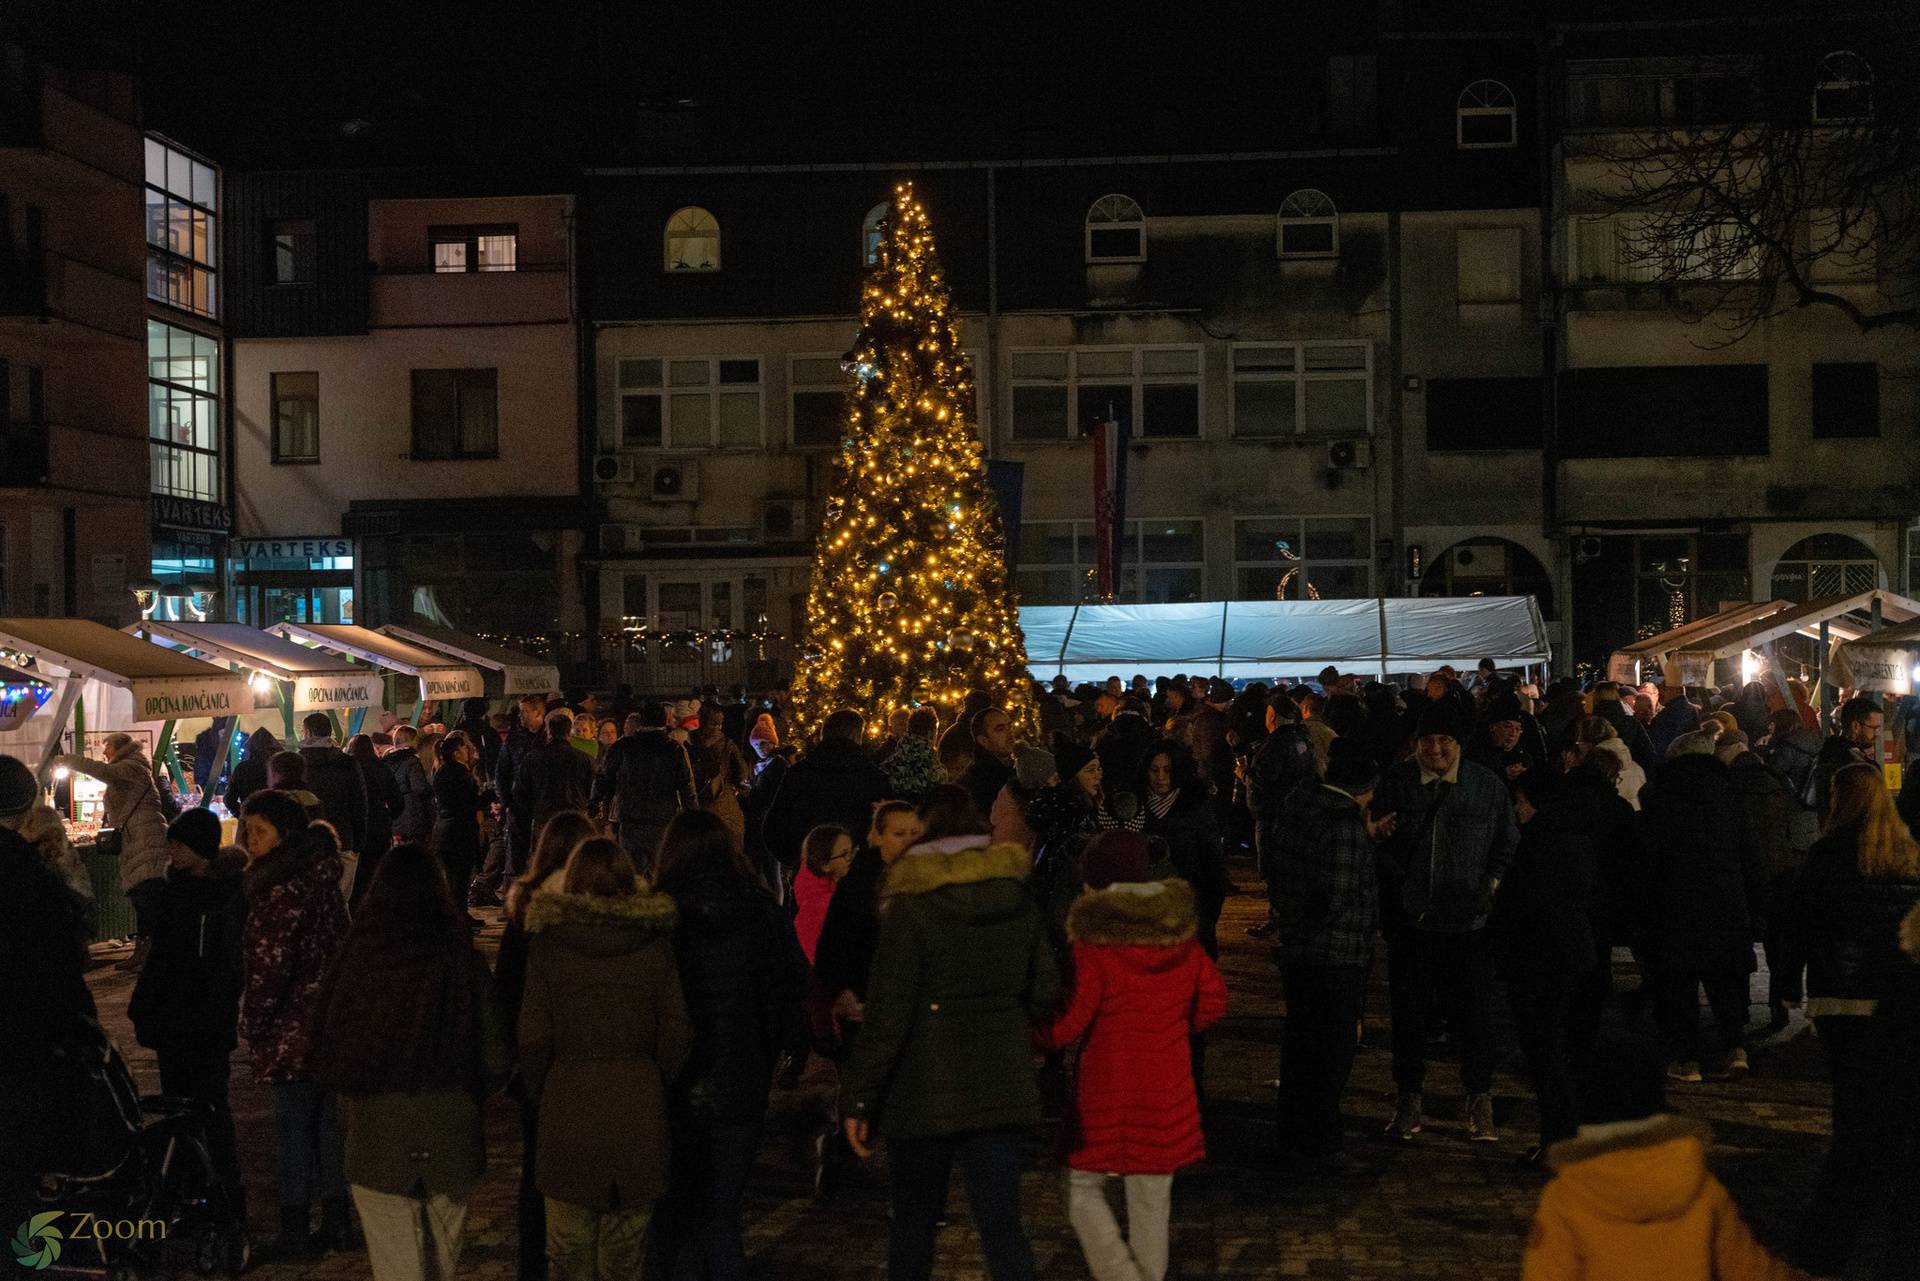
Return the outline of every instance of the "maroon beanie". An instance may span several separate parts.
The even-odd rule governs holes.
[[[1084,882],[1091,888],[1102,889],[1116,883],[1139,883],[1149,880],[1149,845],[1146,837],[1141,833],[1118,830],[1100,832],[1086,846],[1082,856]]]

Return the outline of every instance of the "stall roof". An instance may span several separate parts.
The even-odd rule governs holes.
[[[1614,651],[1609,662],[1609,678],[1622,683],[1639,683],[1641,662],[1661,658],[1677,649],[1699,643],[1708,637],[1742,627],[1791,607],[1791,602],[1768,601],[1735,605],[1711,615],[1661,632]]]
[[[558,668],[552,663],[452,629],[423,624],[390,624],[377,629],[383,634],[464,660],[501,674],[503,682],[502,694],[510,696],[525,694],[546,694],[558,689],[560,680]]]
[[[122,629],[136,636],[146,632],[159,644],[193,648],[209,659],[239,665],[291,686],[291,711],[298,713],[380,706],[384,698],[383,672],[376,666],[355,661],[333,650],[313,648],[276,634],[263,632],[242,623],[186,623],[152,620]],[[263,706],[278,706],[271,695]]]
[[[66,674],[126,690],[132,695],[134,721],[148,722],[232,715],[250,705],[245,677],[86,619],[0,618],[0,646],[34,658],[37,664],[58,667]]]
[[[344,624],[312,624],[281,622],[269,629],[275,634],[354,657],[387,669],[419,678],[423,700],[436,701],[484,696],[484,684],[478,669],[446,654],[436,653],[368,628]]]
[[[1846,640],[1835,647],[1830,672],[1831,681],[1841,688],[1902,694],[1912,693],[1916,684],[1913,678],[1915,666],[1920,664],[1920,617],[1855,639]]]
[[[1842,640],[1853,640],[1870,634],[1871,624],[1847,615],[1868,611],[1878,597],[1883,619],[1890,623],[1904,623],[1920,617],[1920,603],[1880,588],[1848,596],[1819,598],[1774,612],[1746,624],[1699,637],[1673,649],[1674,657],[1710,661],[1734,657],[1745,651],[1795,633],[1817,635],[1820,622],[1828,622],[1830,634]]]
[[[1031,672],[1044,679],[1060,673],[1072,680],[1098,680],[1110,675],[1218,675],[1233,679],[1316,676],[1325,666],[1382,674],[1424,671],[1443,665],[1467,667],[1488,656],[1504,667],[1547,662],[1551,654],[1536,603],[1529,596],[1315,601],[1245,601],[1165,604],[1023,607],[1019,613]]]

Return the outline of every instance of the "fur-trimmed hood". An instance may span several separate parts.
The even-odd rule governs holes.
[[[1904,919],[1901,925],[1899,938],[1901,947],[1908,957],[1920,963],[1920,906],[1916,906]]]
[[[592,955],[614,955],[631,951],[657,938],[672,935],[678,915],[674,899],[645,887],[630,897],[608,897],[567,893],[549,883],[533,893],[527,905],[524,926],[530,936],[547,932],[574,949]]]
[[[1066,926],[1070,941],[1101,946],[1131,946],[1169,949],[1194,938],[1197,930],[1197,913],[1193,888],[1183,879],[1171,878],[1161,881],[1137,883],[1116,883],[1104,889],[1090,889],[1076,898],[1069,911]]]
[[[1696,1202],[1707,1179],[1705,1155],[1711,1134],[1707,1124],[1693,1118],[1663,1113],[1634,1121],[1582,1127],[1575,1137],[1552,1145],[1547,1161],[1571,1195],[1601,1218],[1617,1222],[1650,1223],[1678,1218]]]
[[[883,901],[894,896],[926,894],[945,888],[999,880],[1024,881],[1031,875],[1031,856],[1023,846],[1014,842],[993,843],[987,836],[949,838],[914,847],[888,869],[881,896]]]

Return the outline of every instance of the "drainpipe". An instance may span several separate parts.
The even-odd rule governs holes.
[[[1402,590],[1393,594],[1419,595],[1419,584],[1413,580],[1405,561],[1404,490],[1405,466],[1403,324],[1401,252],[1401,211],[1397,206],[1389,210],[1387,220],[1387,281],[1389,298],[1388,419],[1392,457],[1389,505],[1390,536],[1393,550],[1389,558],[1388,576],[1404,574]],[[1384,582],[1380,595],[1387,595]]]
[[[1543,535],[1554,551],[1557,603],[1563,635],[1554,666],[1559,673],[1570,674],[1575,619],[1572,546],[1564,534],[1559,477],[1558,375],[1561,363],[1561,290],[1555,260],[1556,187],[1552,141],[1559,114],[1553,95],[1555,80],[1552,67],[1560,46],[1559,36],[1550,33],[1536,43],[1536,102],[1539,199],[1539,248],[1541,268],[1539,313],[1541,322],[1542,506]]]

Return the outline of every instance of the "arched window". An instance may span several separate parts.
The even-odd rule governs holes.
[[[1087,263],[1113,263],[1144,262],[1146,257],[1145,219],[1140,205],[1130,197],[1120,194],[1108,194],[1090,206],[1085,225],[1085,255]]]
[[[1533,596],[1544,617],[1553,617],[1553,590],[1551,578],[1534,555],[1518,543],[1495,537],[1475,537],[1458,542],[1428,561],[1421,579],[1421,594],[1431,596],[1458,597],[1481,596]]]
[[[1853,595],[1874,589],[1882,584],[1881,567],[1872,549],[1853,538],[1844,534],[1826,533],[1804,538],[1785,551],[1773,572],[1770,589],[1773,598],[1800,601]]]
[[[664,267],[667,272],[688,272],[719,271],[721,264],[720,228],[716,218],[703,207],[686,207],[673,214],[666,223],[664,238]]]
[[[1835,122],[1866,119],[1872,115],[1872,70],[1866,60],[1853,52],[1837,51],[1823,57],[1818,69],[1812,103],[1812,117],[1815,122]]]
[[[1517,108],[1515,96],[1504,83],[1484,78],[1470,84],[1460,93],[1456,108],[1456,141],[1458,149],[1482,149],[1511,148],[1517,145]]]
[[[1330,258],[1338,255],[1338,218],[1336,206],[1327,195],[1317,189],[1301,189],[1289,195],[1279,209],[1277,235],[1277,254],[1283,258]]]
[[[871,208],[864,217],[862,225],[862,260],[865,266],[877,265],[880,245],[884,234],[884,221],[891,207],[891,202],[882,201]]]

